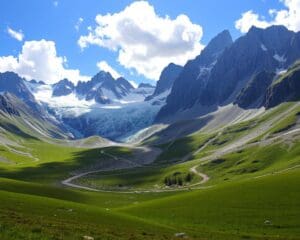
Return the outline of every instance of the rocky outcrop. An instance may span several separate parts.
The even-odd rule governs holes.
[[[17,75],[16,73],[12,72],[7,72],[3,73],[0,73],[0,93],[6,92],[10,93],[14,95],[20,99],[25,103],[32,108],[32,110],[39,112],[41,111],[41,109],[39,105],[36,101],[33,95],[30,91],[26,85],[25,80]]]
[[[232,39],[229,31],[225,30],[212,39],[200,55],[193,60],[188,61],[182,70],[178,77],[174,82],[171,92],[167,99],[167,104],[162,108],[157,117],[156,121],[162,120],[164,118],[177,112],[178,110],[192,107],[197,101],[200,93],[205,87],[211,71],[217,60],[224,50],[232,44]]]
[[[70,94],[74,91],[75,87],[73,83],[67,79],[64,79],[53,85],[53,91],[52,96],[58,97],[61,96],[65,96]]]
[[[183,68],[182,66],[177,65],[173,63],[171,63],[166,67],[164,68],[157,83],[154,93],[150,96],[145,99],[147,101],[148,101],[161,94],[171,89],[173,85],[175,80],[177,79]]]
[[[4,94],[0,94],[0,109],[1,111],[10,115],[13,115],[20,116],[20,114],[18,110],[14,107],[10,100],[11,98],[9,93],[2,93]]]
[[[285,73],[272,83],[272,84],[268,89],[266,93],[265,100],[265,104],[264,104],[266,108],[270,108],[275,106],[281,103],[291,101],[299,101],[300,99],[300,62],[299,62],[293,66]]]
[[[266,91],[271,84],[275,76],[275,73],[271,73],[266,71],[262,71],[254,76],[244,88],[242,89],[234,103],[241,107],[242,108],[253,108],[260,107],[264,105],[264,99]]]
[[[101,104],[105,104],[110,103],[115,99],[120,99],[128,95],[133,88],[133,87],[127,80],[123,78],[119,78],[116,80],[112,77],[110,73],[102,71],[93,77],[90,81],[86,82],[79,82],[75,88],[77,94],[88,101],[93,99],[97,102]]]

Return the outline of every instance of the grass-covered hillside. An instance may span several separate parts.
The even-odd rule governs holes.
[[[299,131],[300,108],[298,103],[287,103],[274,108],[249,117],[239,118],[226,124],[220,124],[215,128],[204,128],[168,141],[158,134],[139,146],[123,145],[102,146],[102,139],[94,138],[79,141],[63,140],[55,140],[33,134],[18,121],[11,121],[12,128],[1,128],[1,136],[0,151],[0,240],[39,239],[159,239],[253,239],[272,239],[277,240],[300,239],[300,138]]]

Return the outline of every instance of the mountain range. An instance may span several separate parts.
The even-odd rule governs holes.
[[[34,80],[28,81],[12,72],[0,73],[0,108],[8,114],[19,114],[16,105],[18,101],[26,105],[31,115],[58,127],[67,136],[77,138],[99,135],[110,139],[123,141],[128,137],[154,124],[168,124],[183,120],[197,118],[216,111],[221,107],[232,104],[244,109],[250,109],[271,108],[283,102],[290,101],[298,101],[300,97],[299,78],[300,63],[296,61],[300,58],[300,34],[288,30],[282,26],[272,26],[263,30],[253,26],[247,34],[233,41],[229,31],[225,30],[212,39],[200,54],[194,59],[189,61],[183,66],[179,66],[172,63],[165,67],[155,87],[142,83],[138,88],[134,88],[131,83],[122,77],[114,79],[110,73],[102,71],[98,73],[87,82],[79,81],[76,85],[67,79],[62,80],[55,84],[50,85]]]
[[[175,81],[171,92],[167,99],[167,104],[161,109],[156,118],[156,121],[173,121],[176,114],[181,118],[189,118],[199,116],[215,110],[220,106],[226,105],[230,103],[234,103],[244,107],[250,107],[258,108],[267,104],[262,101],[257,101],[258,98],[267,99],[266,93],[274,78],[285,71],[300,58],[300,32],[296,33],[288,30],[282,26],[272,26],[266,29],[260,29],[256,27],[252,27],[246,35],[239,38],[233,42],[231,37],[228,31],[222,32],[211,41],[197,58],[188,62],[184,67],[180,75]],[[255,94],[247,94],[252,90]],[[192,109],[197,109],[197,111],[192,111]]]

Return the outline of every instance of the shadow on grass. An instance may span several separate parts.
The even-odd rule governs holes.
[[[175,139],[162,144],[158,144],[159,147],[163,149],[162,154],[157,158],[156,163],[167,163],[179,161],[186,156],[191,153],[205,145],[206,142],[210,140],[213,136],[207,135],[202,135],[200,134],[196,136],[191,136],[190,134],[194,133],[205,127],[207,123],[213,119],[213,116],[209,116],[199,119],[195,119],[174,124],[169,127],[157,135],[161,138],[168,138],[170,132],[174,133],[171,139]]]
[[[98,166],[99,167],[104,164],[108,164],[112,160],[105,155],[101,154],[101,151],[105,150],[105,151],[117,156],[123,156],[127,154],[129,157],[130,153],[126,149],[119,147],[107,147],[109,148],[95,149],[90,149],[72,153],[71,156],[66,157],[66,159],[58,161],[54,159],[50,162],[42,163],[32,167],[27,167],[14,169],[10,169],[0,168],[0,177],[32,182],[55,183],[64,179],[70,176],[70,173],[84,171],[88,169],[94,169]]]
[[[155,137],[156,138],[160,140],[154,142],[155,145],[160,144],[162,144],[173,140],[176,139],[185,137],[200,130],[208,124],[213,118],[213,116],[206,116],[201,118],[188,120],[180,121],[172,124],[165,129],[151,136],[151,138]],[[147,142],[147,138],[145,141]]]
[[[16,126],[12,124],[3,122],[1,124],[0,122],[0,127],[1,127],[7,131],[17,135],[25,139],[37,140],[39,139],[26,133]]]

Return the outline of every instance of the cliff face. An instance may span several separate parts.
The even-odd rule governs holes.
[[[264,99],[267,88],[270,86],[275,76],[275,73],[271,73],[266,71],[262,71],[254,76],[244,88],[242,89],[234,103],[238,105],[243,108],[247,108],[260,107],[265,104],[264,103]]]
[[[180,66],[172,63],[163,69],[163,70],[158,81],[154,91],[153,95],[150,96],[146,98],[146,101],[150,100],[159,95],[171,89],[176,79],[177,79],[183,68],[183,67]]]
[[[0,110],[5,113],[9,113],[7,114],[12,115],[20,116],[20,114],[17,109],[16,109],[12,103],[13,97],[12,95],[8,93],[3,93],[5,94],[0,94]]]
[[[200,55],[193,60],[188,61],[184,67],[179,75],[174,82],[171,92],[167,99],[167,104],[162,108],[157,117],[157,120],[162,119],[177,112],[180,109],[188,108],[194,105],[197,101],[202,90],[205,89],[206,84],[211,71],[218,58],[223,52],[224,50],[232,44],[232,39],[230,33],[226,30],[225,30],[212,39]]]
[[[272,79],[272,74],[281,70],[286,69],[298,59],[300,59],[300,34],[293,32],[282,26],[272,26],[266,29],[252,27],[247,34],[239,38],[233,43],[230,42],[229,33],[223,32],[213,39],[196,59],[188,62],[185,66],[179,77],[175,80],[171,93],[167,99],[167,103],[160,111],[156,119],[157,122],[170,121],[177,113],[186,112],[190,109],[197,109],[199,115],[207,109],[214,109],[218,106],[222,106],[231,103],[235,103],[246,108],[263,104],[263,96]],[[260,100],[255,102],[256,97]]]
[[[57,97],[61,96],[65,96],[70,94],[74,91],[75,87],[74,84],[67,79],[64,79],[58,82],[59,83],[54,84],[53,88],[53,92],[52,95]]]

